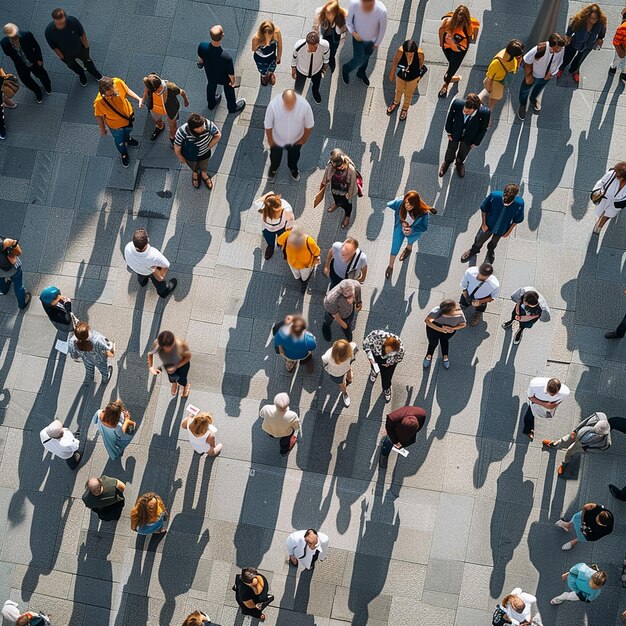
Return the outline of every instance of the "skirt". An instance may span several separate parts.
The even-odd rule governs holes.
[[[264,76],[269,73],[274,73],[276,69],[276,56],[264,57],[257,56],[255,52],[254,58],[257,68],[260,74]]]
[[[582,514],[580,511],[574,515],[571,520],[575,531],[577,540],[580,542],[586,542],[587,540],[583,534],[581,529],[582,519]]]
[[[165,513],[162,513],[160,517],[153,523],[142,526],[137,526],[137,533],[141,535],[148,535],[153,534],[161,530],[164,524],[165,518]]]

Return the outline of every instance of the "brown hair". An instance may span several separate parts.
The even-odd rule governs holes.
[[[273,218],[275,212],[282,208],[282,198],[281,194],[271,194],[267,195],[263,201],[262,214],[263,221],[267,221],[268,218]]]
[[[457,305],[456,301],[450,299],[446,299],[441,302],[439,306],[441,315],[445,315],[454,311]]]
[[[325,21],[330,23],[327,12],[334,9],[336,14],[335,21],[335,25],[342,29],[346,24],[347,11],[340,6],[338,0],[330,0],[322,6],[315,26],[320,26]]]
[[[388,346],[392,348],[393,351],[398,351],[400,348],[400,340],[395,336],[389,336],[384,340],[383,345],[383,349]]]
[[[61,8],[57,8],[52,11],[51,16],[54,20],[58,20],[64,18],[66,15],[65,10]]]
[[[617,177],[621,180],[626,180],[626,161],[622,161],[617,163],[616,163],[613,169]]]
[[[157,501],[157,507],[162,501],[159,495],[153,492],[149,492],[142,495],[137,499],[135,506],[132,508],[131,516],[133,512],[136,514],[137,527],[144,526],[154,521],[149,507],[149,503],[153,499]],[[163,506],[164,511],[166,511],[165,506]]]
[[[465,33],[468,40],[470,36],[471,19],[471,15],[467,6],[460,4],[454,11],[450,19],[446,30],[451,33],[458,29],[462,29]]]
[[[514,594],[510,594],[506,596],[503,599],[501,603],[502,607],[507,607],[515,596]]]
[[[350,344],[351,343],[344,339],[340,339],[335,341],[331,349],[331,356],[334,362],[338,364],[343,363],[351,357],[353,352]]]
[[[428,206],[421,198],[421,197],[417,191],[411,190],[406,193],[399,210],[399,215],[401,220],[406,220],[407,214],[408,213],[405,204],[408,203],[412,207],[410,211],[411,216],[415,219],[429,213],[436,214],[437,210],[433,207]]]
[[[606,572],[602,571],[597,571],[592,575],[591,580],[597,587],[601,587],[605,584],[607,580],[607,576]]]
[[[606,15],[598,4],[593,3],[584,7],[573,16],[570,20],[570,26],[573,31],[578,31],[583,29],[586,25],[587,21],[591,15],[595,13],[597,15],[605,30],[607,25],[607,19]]]
[[[298,315],[294,315],[292,319],[291,328],[292,334],[298,337],[302,336],[305,331],[307,327],[307,322],[302,316]]]
[[[563,47],[567,44],[565,37],[558,33],[553,33],[549,36],[548,43],[550,47],[557,45],[561,47]],[[544,52],[545,55],[545,49]]]
[[[120,399],[109,402],[103,410],[103,414],[100,421],[107,426],[114,427],[118,425],[121,416],[124,411],[126,411],[126,407]]]
[[[260,39],[264,39],[266,33],[271,33],[273,37],[276,32],[276,27],[272,21],[268,20],[264,20],[259,26],[257,33],[257,37]]]
[[[148,234],[146,230],[142,228],[137,228],[134,233],[132,240],[134,246],[137,251],[143,251],[148,244],[149,240]]]
[[[546,386],[547,391],[552,394],[556,394],[561,388],[561,383],[559,379],[555,378],[551,378],[548,382]]]
[[[203,626],[204,620],[202,613],[200,611],[196,611],[190,614],[185,620],[181,626]]]
[[[190,113],[188,117],[187,122],[188,126],[192,129],[194,129],[205,125],[205,118],[201,115],[197,113]]]
[[[104,95],[107,91],[114,88],[114,82],[113,78],[106,76],[102,76],[98,81],[98,86],[100,94]]]
[[[91,352],[93,348],[93,345],[89,339],[90,328],[87,322],[78,322],[75,328],[74,333],[76,340],[76,344],[79,351],[86,352]]]
[[[161,77],[154,73],[150,73],[149,75],[143,78],[143,82],[145,86],[149,91],[154,92],[161,87],[162,81]]]
[[[465,102],[465,108],[476,110],[478,110],[481,105],[481,101],[477,94],[473,93],[469,93],[466,97]]]
[[[176,339],[174,333],[165,329],[164,331],[161,331],[157,337],[157,343],[160,348],[165,347],[169,347],[175,344]]]
[[[189,425],[189,430],[196,436],[201,436],[207,433],[209,429],[209,425],[213,424],[213,419],[210,413],[206,412],[199,412],[193,419]]]

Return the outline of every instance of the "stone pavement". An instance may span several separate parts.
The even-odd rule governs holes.
[[[286,313],[303,309],[320,339],[324,280],[318,274],[303,297],[279,255],[263,261],[258,213],[250,209],[252,200],[268,189],[262,120],[270,96],[289,86],[289,50],[308,30],[318,1],[67,0],[65,8],[84,22],[97,66],[139,90],[142,76],[153,70],[185,87],[193,110],[205,113],[204,76],[194,65],[196,45],[218,21],[226,30],[225,46],[235,53],[247,110],[234,118],[220,105],[214,117],[224,136],[209,166],[217,173],[214,191],[194,190],[164,138],[149,143],[152,125],[140,111],[135,132],[144,139],[130,170],[122,171],[110,137],[100,139],[92,112],[95,82],[83,88],[45,45],[43,31],[57,0],[0,0],[0,19],[32,30],[42,44],[55,91],[39,106],[24,88],[17,94],[18,108],[7,113],[8,139],[0,144],[0,232],[21,239],[27,285],[34,295],[51,282],[73,297],[78,316],[117,342],[119,356],[110,386],[82,387],[83,367],[55,353],[54,331],[35,299],[26,315],[18,315],[13,295],[0,299],[0,525],[0,600],[9,597],[52,614],[54,625],[180,624],[188,612],[202,607],[221,625],[242,624],[230,588],[238,566],[259,566],[269,577],[277,605],[268,609],[268,622],[286,626],[392,625],[471,626],[489,624],[495,602],[517,585],[537,594],[545,626],[612,625],[626,606],[626,593],[619,583],[626,536],[626,507],[608,494],[607,482],[623,485],[626,442],[618,432],[608,453],[582,458],[577,479],[556,480],[559,456],[541,451],[540,439],[563,434],[591,411],[625,415],[626,343],[603,339],[623,316],[625,218],[613,220],[599,240],[591,234],[594,218],[587,194],[609,165],[624,158],[626,101],[620,83],[606,74],[622,0],[603,1],[610,20],[606,46],[586,60],[578,89],[566,78],[546,89],[543,112],[520,123],[509,100],[497,110],[489,137],[468,158],[466,179],[437,178],[448,101],[437,100],[443,68],[436,33],[440,17],[453,6],[452,0],[389,1],[389,33],[372,61],[371,87],[323,81],[324,106],[314,106],[316,127],[303,152],[301,182],[294,184],[283,167],[274,186],[294,207],[298,221],[324,248],[343,236],[339,216],[311,207],[329,151],[339,145],[355,160],[366,180],[366,197],[358,201],[349,234],[358,238],[371,263],[355,338],[382,326],[401,334],[408,352],[394,379],[392,408],[414,402],[426,408],[430,418],[407,458],[392,459],[387,473],[378,473],[375,453],[385,409],[378,387],[368,383],[366,358],[357,358],[351,408],[342,410],[336,389],[321,372],[288,376],[269,344],[271,325]],[[477,207],[488,189],[521,180],[529,219],[499,246],[495,267],[503,285],[502,299],[490,305],[481,325],[460,332],[452,343],[450,370],[422,370],[425,312],[445,297],[457,298],[464,267],[457,261],[480,223]],[[224,449],[218,460],[198,461],[180,433],[184,402],[172,400],[167,385],[146,375],[145,352],[160,328],[187,336],[193,352],[191,402],[214,413]],[[42,453],[38,432],[54,415],[84,432],[96,408],[120,396],[141,426],[121,462],[111,463],[92,429],[84,462],[76,473]],[[510,38],[529,33],[539,0],[474,0],[466,2],[484,26],[462,69],[461,89],[479,90],[486,63]],[[386,284],[384,278],[393,220],[384,203],[414,187],[440,210],[412,256]],[[166,303],[159,302],[153,289],[140,290],[123,264],[122,248],[140,225],[169,258],[180,286]],[[421,42],[429,69],[405,124],[384,116],[392,85],[385,79],[395,48],[410,35]],[[520,427],[529,379],[536,375],[558,375],[574,391],[552,422],[539,422],[536,442],[530,446]],[[591,500],[607,505],[616,513],[616,532],[602,541],[562,553],[563,534],[553,523]],[[303,418],[303,438],[287,460],[277,456],[277,445],[263,434],[257,417],[260,406],[285,389]],[[537,325],[516,348],[500,326],[510,313],[509,293],[523,284],[536,284],[553,308],[552,322]],[[126,512],[114,531],[91,516],[80,500],[86,478],[104,472],[128,481]],[[283,28],[285,51],[276,87],[261,90],[248,44],[256,25],[268,16]],[[580,559],[601,564],[610,575],[598,602],[550,607],[549,598],[563,590],[559,575]],[[285,561],[284,539],[292,529],[318,527],[331,537],[330,557],[311,575],[294,576]],[[160,543],[134,537],[127,516],[138,493],[159,491],[171,509],[170,532]],[[563,2],[560,26],[582,3]]]

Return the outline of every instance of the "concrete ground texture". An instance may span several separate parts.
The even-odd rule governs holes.
[[[209,164],[215,189],[193,189],[189,170],[177,161],[164,134],[151,143],[153,125],[143,110],[138,111],[134,134],[143,144],[131,153],[131,168],[123,170],[110,136],[100,138],[92,106],[97,89],[92,77],[85,89],[45,44],[44,29],[58,0],[0,0],[0,20],[32,31],[41,43],[54,91],[39,104],[25,87],[17,94],[18,109],[6,111],[8,139],[0,144],[0,233],[21,240],[26,286],[34,295],[29,311],[19,314],[12,291],[0,301],[0,596],[50,613],[54,626],[176,625],[198,607],[224,626],[251,623],[239,614],[231,589],[238,567],[256,566],[267,576],[275,598],[266,623],[284,626],[392,625],[479,626],[490,623],[495,603],[517,586],[537,595],[544,626],[617,625],[626,600],[620,579],[626,548],[626,506],[612,497],[606,485],[625,483],[626,438],[617,432],[607,453],[583,455],[567,481],[555,475],[562,455],[542,450],[541,439],[563,435],[593,411],[625,415],[626,343],[603,338],[624,316],[626,218],[613,219],[600,237],[591,234],[595,216],[588,194],[607,168],[626,156],[626,97],[617,78],[607,74],[622,0],[604,1],[610,29],[603,49],[588,56],[577,87],[568,75],[547,85],[541,113],[517,120],[518,74],[482,145],[470,153],[465,177],[436,175],[445,148],[444,121],[452,96],[481,89],[486,64],[510,39],[530,33],[539,0],[467,0],[482,28],[461,69],[462,80],[445,101],[437,98],[444,67],[436,35],[441,16],[455,6],[452,0],[388,0],[388,34],[370,62],[370,88],[353,78],[349,87],[330,74],[322,82],[323,105],[313,103],[315,127],[301,154],[302,180],[293,183],[284,163],[274,184],[267,181],[268,152],[263,142],[263,116],[270,97],[293,85],[288,67],[294,41],[309,32],[318,0],[105,0],[68,0],[61,5],[84,24],[96,66],[141,93],[143,76],[153,71],[185,88],[191,100],[189,109],[211,117],[224,134]],[[326,252],[334,241],[356,236],[370,263],[354,338],[359,343],[373,329],[386,328],[402,337],[407,353],[395,374],[391,406],[368,380],[368,363],[362,351],[357,355],[349,409],[321,368],[324,278],[319,270],[303,295],[279,253],[265,262],[259,217],[251,201],[272,188],[293,205],[298,222]],[[425,314],[444,298],[457,298],[465,266],[458,261],[480,225],[479,205],[486,193],[519,182],[527,210],[526,221],[498,246],[494,267],[503,289],[478,326],[460,331],[451,342],[451,368],[444,371],[439,360],[424,372]],[[145,358],[153,338],[164,328],[188,339],[192,353],[190,402],[213,414],[224,449],[216,460],[195,456],[180,427],[186,402],[171,397],[168,381],[149,376]],[[55,351],[55,332],[36,297],[50,283],[72,298],[77,316],[117,343],[114,375],[108,386],[83,386],[84,367]],[[206,108],[204,73],[195,68],[196,47],[214,23],[222,24],[248,106],[239,116],[228,115],[224,103],[211,113]],[[340,228],[341,215],[312,205],[329,154],[335,146],[346,150],[362,172],[366,186],[347,231]],[[384,282],[394,220],[386,202],[414,188],[439,209],[410,257]],[[148,228],[152,244],[168,256],[179,288],[162,302],[151,285],[142,290],[124,264],[122,252],[137,227]],[[305,313],[319,342],[315,373],[288,374],[271,345],[271,326],[286,313]],[[384,114],[394,90],[387,77],[395,49],[409,36],[422,44],[428,68],[405,123]],[[393,454],[386,472],[378,471],[377,455],[385,413],[410,402],[426,408],[428,419],[406,459]],[[608,506],[616,517],[615,531],[603,540],[562,552],[565,534],[553,524],[591,500]],[[140,425],[121,461],[111,462],[90,422],[95,410],[120,397]],[[528,382],[534,376],[557,376],[573,390],[552,420],[539,420],[533,444],[521,432]],[[261,428],[258,409],[278,392],[287,391],[304,424],[298,445],[286,459]],[[542,291],[552,309],[552,321],[537,324],[516,347],[501,325],[511,313],[510,293],[529,284]],[[100,523],[80,502],[86,479],[104,473],[127,482],[125,512],[118,524]],[[284,52],[275,87],[261,88],[249,44],[257,25],[268,17],[283,29]],[[602,565],[610,577],[598,601],[550,606],[550,598],[566,589],[560,575],[579,560]],[[293,529],[318,528],[330,537],[329,557],[311,573],[295,573],[286,562],[285,538]],[[86,439],[85,458],[76,472],[42,450],[38,432],[56,416]],[[130,530],[129,513],[138,494],[157,491],[170,509],[169,533],[161,540],[138,537]],[[562,2],[560,31],[582,2]],[[340,62],[349,59],[350,43],[340,51]],[[12,62],[0,57],[0,67],[14,72]]]

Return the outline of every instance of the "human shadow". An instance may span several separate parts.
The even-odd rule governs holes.
[[[5,354],[4,360],[0,372],[0,405],[0,426],[4,423],[7,412],[11,404],[11,391],[6,384],[7,380],[15,359],[16,351],[20,335],[20,331],[24,318],[23,314],[18,313],[15,317],[12,333],[9,337],[2,339],[2,344],[0,347],[0,351]],[[51,355],[56,352],[53,348]]]

